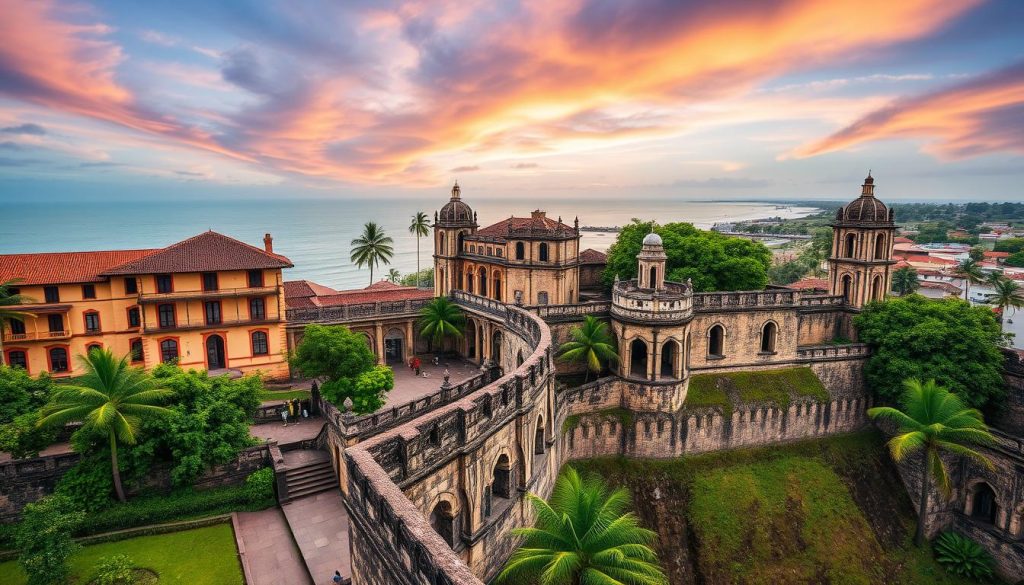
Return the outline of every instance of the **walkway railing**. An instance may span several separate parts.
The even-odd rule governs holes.
[[[870,348],[867,344],[859,343],[848,344],[803,346],[797,347],[797,359],[803,361],[825,361],[851,359],[866,357],[870,356]]]
[[[816,295],[814,296],[801,296],[799,302],[800,307],[815,307],[819,306],[824,307],[838,307],[844,305],[846,299],[841,295]]]
[[[799,298],[799,292],[790,290],[766,290],[764,291],[722,292],[704,293],[697,293],[693,295],[693,307],[695,311],[741,310],[755,308],[769,308],[792,307],[797,305]]]
[[[611,306],[611,301],[601,301],[599,302],[562,305],[538,305],[523,307],[528,310],[532,311],[545,320],[574,319],[588,315],[599,316],[605,316],[609,313]]]
[[[290,324],[327,323],[341,323],[382,317],[417,314],[421,308],[427,305],[432,299],[417,299],[413,300],[364,303],[331,307],[296,308],[286,309],[286,319]]]

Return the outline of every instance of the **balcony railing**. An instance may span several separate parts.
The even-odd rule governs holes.
[[[31,341],[44,340],[63,339],[71,336],[71,331],[62,331],[29,332],[23,333],[3,333],[3,341],[6,343],[10,342]]]
[[[166,293],[143,293],[139,295],[139,303],[150,304],[170,301],[235,297],[252,297],[276,295],[280,292],[278,286],[266,286],[262,287],[248,287],[211,290],[177,291]]]
[[[341,323],[351,321],[365,320],[371,318],[404,315],[415,315],[425,306],[430,303],[432,299],[412,299],[401,301],[385,301],[373,303],[364,303],[331,307],[295,308],[285,310],[287,319],[291,324],[302,323]]]
[[[272,324],[281,322],[281,318],[268,318],[264,319],[226,319],[216,323],[207,323],[205,319],[192,321],[178,322],[172,326],[162,327],[158,324],[147,324],[144,328],[144,333],[152,333],[207,329],[215,329],[227,327],[246,325],[257,325]]]

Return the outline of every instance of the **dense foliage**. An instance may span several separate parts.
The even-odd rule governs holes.
[[[892,285],[893,290],[902,296],[915,292],[920,286],[916,269],[910,266],[906,266],[896,270],[893,274]]]
[[[925,464],[921,466],[921,493],[915,542],[920,547],[924,541],[930,484],[933,480],[940,493],[948,499],[952,492],[952,483],[946,464],[941,455],[946,453],[970,459],[990,469],[993,465],[982,455],[970,447],[977,445],[990,445],[996,442],[988,430],[980,411],[966,407],[961,398],[930,380],[924,383],[912,378],[904,381],[904,393],[900,399],[898,408],[885,406],[868,409],[870,418],[885,420],[896,424],[897,429],[888,444],[893,461],[901,462],[913,453],[924,452]]]
[[[1001,239],[996,241],[994,245],[994,251],[1001,252],[1007,252],[1014,254],[1021,252],[1024,252],[1024,238],[1008,238],[1006,239]]]
[[[442,347],[446,339],[457,339],[463,336],[462,330],[465,325],[465,315],[457,305],[445,297],[436,297],[420,310],[420,315],[416,324],[421,336],[428,340],[431,347]]]
[[[581,325],[573,327],[570,331],[570,340],[562,344],[559,348],[559,359],[566,362],[582,364],[586,367],[586,373],[585,380],[589,380],[590,372],[599,373],[606,363],[619,361],[617,350],[606,323],[588,314]]]
[[[797,257],[793,260],[772,265],[768,272],[769,280],[772,284],[781,285],[792,284],[806,275],[818,275],[823,273],[822,265],[825,259],[830,255],[832,243],[832,228],[819,228],[814,231],[812,240],[803,245]]]
[[[869,386],[883,399],[895,402],[903,396],[902,381],[907,378],[934,379],[941,385],[960,396],[969,407],[981,408],[987,405],[1000,406],[1005,395],[1001,373],[1004,358],[1000,350],[1006,341],[991,309],[987,307],[974,307],[959,299],[932,300],[914,294],[868,305],[854,320],[860,340],[871,345],[872,353],[864,370]]]
[[[763,244],[740,238],[730,237],[714,232],[700,230],[687,223],[673,223],[659,225],[634,219],[631,223],[622,228],[614,244],[609,248],[607,265],[603,275],[603,282],[610,287],[617,277],[622,280],[636,278],[638,266],[636,256],[641,251],[643,237],[653,230],[661,236],[667,257],[666,280],[681,282],[691,279],[696,292],[763,289],[768,282],[768,271],[772,257],[771,253]]]
[[[135,572],[135,563],[126,555],[119,554],[104,558],[98,563],[96,571],[90,585],[134,585],[136,581]]]
[[[537,512],[537,526],[516,529],[512,532],[524,540],[522,547],[515,551],[496,580],[500,584],[536,583],[542,585],[596,585],[616,583],[624,585],[660,585],[668,583],[651,546],[658,534],[641,527],[637,515],[630,510],[630,496],[624,488],[609,490],[602,480],[595,476],[584,479],[571,467],[564,470],[556,481],[550,500],[546,501],[532,494],[526,496]]]
[[[943,532],[935,539],[934,546],[937,561],[949,571],[955,574],[977,580],[988,579],[993,576],[994,561],[989,553],[976,542],[967,537],[955,532]]]
[[[27,575],[29,585],[49,585],[66,582],[69,571],[67,560],[79,547],[72,541],[71,534],[83,518],[83,514],[75,510],[69,501],[58,496],[50,496],[25,506],[16,537],[16,545],[20,552],[19,561]]]
[[[0,412],[0,451],[9,453],[15,458],[33,457],[55,440],[59,430],[52,428],[40,428],[35,424],[39,421],[38,409],[47,402],[54,387],[53,379],[44,373],[34,379],[22,369],[0,365],[0,405],[4,405]]]
[[[1019,251],[1010,254],[1005,260],[1005,264],[1009,266],[1016,267],[1024,267],[1024,251]]]
[[[414,273],[403,275],[400,280],[400,284],[404,286],[422,286],[429,287],[433,285],[434,281],[434,275],[433,268],[425,268]]]
[[[385,366],[377,366],[375,357],[364,335],[354,332],[343,326],[309,325],[304,330],[302,339],[291,357],[292,366],[308,378],[314,378],[320,382],[320,393],[324,398],[337,406],[342,406],[346,398],[350,398],[356,413],[371,413],[383,405],[385,394],[394,387],[393,372]]]

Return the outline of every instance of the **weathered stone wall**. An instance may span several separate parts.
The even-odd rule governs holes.
[[[0,523],[16,521],[26,504],[34,502],[51,493],[62,476],[78,462],[80,457],[76,452],[35,458],[11,461],[0,465]],[[248,475],[269,463],[268,445],[259,445],[242,450],[236,459],[226,464],[213,467],[202,474],[194,485],[199,490],[242,484]],[[127,485],[129,496],[145,491],[166,491],[172,489],[169,467],[154,468],[140,483]]]

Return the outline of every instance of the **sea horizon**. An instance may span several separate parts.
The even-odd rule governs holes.
[[[355,267],[349,260],[350,241],[358,235],[364,222],[377,221],[394,240],[395,253],[391,264],[374,270],[374,281],[384,277],[390,267],[404,275],[416,271],[416,239],[407,230],[413,213],[424,210],[433,221],[434,212],[447,202],[447,196],[426,201],[422,198],[380,201],[337,199],[162,201],[142,201],[127,205],[122,201],[35,202],[0,203],[0,254],[150,248],[163,247],[210,229],[260,247],[264,233],[273,235],[275,251],[288,257],[296,266],[285,271],[285,280],[310,280],[338,289],[362,288],[370,284],[370,270]],[[464,198],[477,212],[481,228],[513,215],[522,216],[541,208],[551,217],[571,225],[578,215],[581,226],[620,227],[634,218],[664,222],[688,222],[706,230],[716,223],[774,217],[803,217],[819,209],[788,204],[779,209],[775,202],[630,200],[592,202],[586,205],[574,200],[476,199]],[[583,232],[581,246],[605,251],[615,240],[616,232]],[[432,260],[432,238],[420,238],[420,268],[430,267]]]

